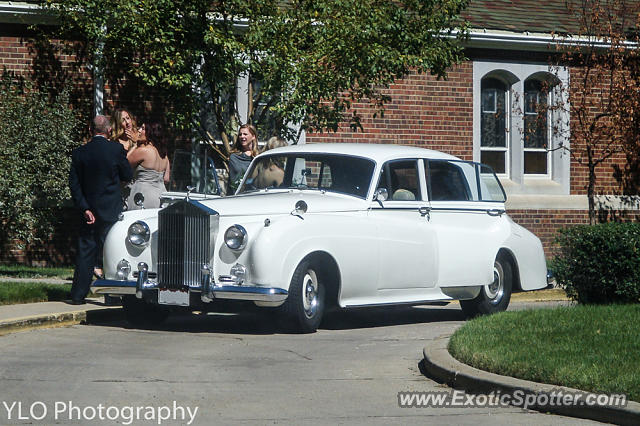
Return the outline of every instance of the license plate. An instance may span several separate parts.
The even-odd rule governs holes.
[[[170,305],[185,306],[189,306],[189,292],[185,291],[179,291],[159,290],[158,297],[158,304]]]

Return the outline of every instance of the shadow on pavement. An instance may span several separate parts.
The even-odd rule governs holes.
[[[90,325],[107,327],[197,333],[245,334],[252,335],[285,334],[296,334],[272,309],[255,308],[231,312],[174,313],[162,324],[150,327],[134,327],[125,320],[122,310],[106,313],[88,311],[86,323]],[[319,330],[343,330],[385,327],[412,324],[463,321],[465,317],[457,305],[445,307],[434,306],[400,307],[380,307],[343,309],[326,312]]]

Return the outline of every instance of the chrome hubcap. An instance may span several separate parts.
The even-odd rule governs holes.
[[[495,305],[499,303],[502,299],[504,294],[504,272],[501,264],[495,261],[494,266],[494,278],[493,282],[485,286],[484,289],[485,293],[491,304]]]
[[[311,270],[307,270],[303,280],[303,306],[305,314],[308,318],[312,318],[316,314],[318,307],[318,282],[317,277],[315,271]]]

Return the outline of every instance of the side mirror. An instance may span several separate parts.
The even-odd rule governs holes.
[[[388,192],[386,188],[378,188],[374,194],[373,199],[375,201],[386,201],[388,198]]]
[[[144,195],[141,193],[136,193],[134,196],[134,204],[141,208],[144,208],[143,203],[144,205]]]

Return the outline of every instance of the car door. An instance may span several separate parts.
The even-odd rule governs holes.
[[[438,268],[439,272],[438,287],[463,286],[485,284],[493,280],[493,265],[500,242],[506,239],[504,223],[507,219],[504,213],[504,192],[492,170],[486,166],[475,163],[456,160],[425,160],[425,173],[430,203],[430,220],[433,231],[437,235],[439,258]]]
[[[437,267],[436,236],[428,220],[428,205],[426,199],[426,188],[422,161],[417,159],[402,159],[385,162],[381,170],[376,191],[382,190],[387,193],[387,198],[378,196],[377,200],[372,201],[369,214],[377,230],[379,250],[378,263],[378,293],[383,297],[394,290],[403,289],[417,289],[435,286],[437,277]]]

